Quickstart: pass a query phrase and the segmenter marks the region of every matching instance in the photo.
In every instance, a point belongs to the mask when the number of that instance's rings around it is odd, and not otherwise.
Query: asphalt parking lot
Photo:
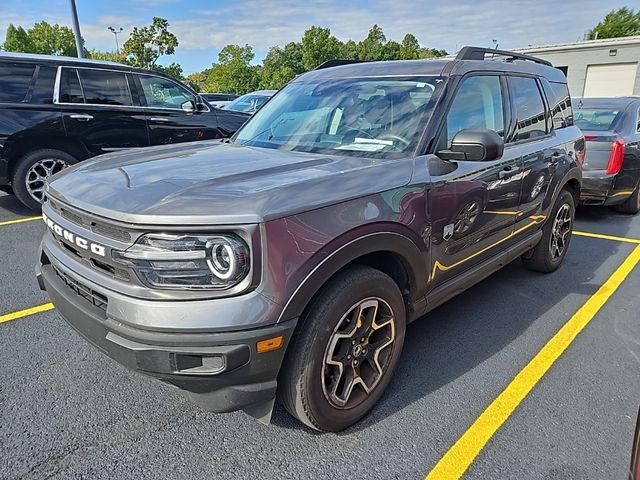
[[[626,479],[634,427],[640,401],[640,267],[635,265],[640,240],[640,216],[630,217],[599,208],[580,208],[575,230],[604,237],[575,235],[563,267],[553,275],[532,274],[516,262],[409,326],[401,365],[381,402],[365,420],[342,434],[317,434],[292,421],[280,407],[275,413],[272,425],[265,427],[243,413],[212,415],[188,403],[176,390],[131,372],[103,356],[68,327],[52,310],[14,318],[7,315],[49,302],[38,289],[33,274],[37,246],[45,228],[39,220],[10,223],[32,215],[12,197],[0,194],[0,441],[0,479],[79,478],[332,478],[387,479],[444,478],[461,466],[466,478]],[[571,322],[583,322],[563,340],[566,350],[553,343],[539,355],[549,340]]]

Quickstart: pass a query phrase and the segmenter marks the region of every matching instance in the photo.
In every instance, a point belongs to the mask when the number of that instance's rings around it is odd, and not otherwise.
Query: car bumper
[[[606,171],[584,171],[580,199],[581,203],[588,205],[614,205],[622,203],[632,194],[638,182],[638,172],[631,172],[623,171],[617,174],[606,174]]]
[[[130,369],[153,377],[186,391],[193,402],[212,412],[227,412],[244,409],[253,414],[251,410],[258,411],[266,404],[272,406],[277,384],[277,377],[287,345],[295,327],[296,319],[250,330],[209,333],[190,333],[146,330],[128,325],[109,317],[100,302],[103,297],[94,297],[95,292],[70,272],[61,271],[62,265],[42,263],[35,270],[40,287],[48,293],[59,314],[84,338],[108,356]],[[257,353],[256,342],[280,336],[284,337],[281,348],[263,353]],[[188,315],[189,302],[183,302],[185,315]]]

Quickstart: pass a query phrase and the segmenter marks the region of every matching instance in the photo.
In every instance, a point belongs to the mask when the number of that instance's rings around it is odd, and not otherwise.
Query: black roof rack
[[[339,59],[329,60],[317,66],[314,70],[319,70],[338,66],[366,62],[363,60],[359,60]]]
[[[512,59],[526,60],[548,66],[554,66],[549,62],[542,59],[527,55],[509,51],[498,50],[489,48],[468,46],[462,48],[456,56],[456,60],[485,60],[485,55],[488,54],[503,56]]]

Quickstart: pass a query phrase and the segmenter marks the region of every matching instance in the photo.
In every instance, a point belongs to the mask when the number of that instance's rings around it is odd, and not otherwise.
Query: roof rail
[[[548,66],[554,66],[549,62],[539,58],[519,53],[488,48],[467,46],[462,48],[456,56],[456,60],[484,60],[486,54],[502,56],[512,59],[531,61],[537,63]]]
[[[333,67],[338,66],[366,62],[362,60],[337,59],[334,60],[329,60],[319,65],[313,70],[319,70]]]

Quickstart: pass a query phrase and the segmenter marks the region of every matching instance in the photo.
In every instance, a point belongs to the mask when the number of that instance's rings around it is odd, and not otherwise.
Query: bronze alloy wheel
[[[369,297],[352,306],[337,324],[331,336],[325,351],[322,378],[322,386],[325,397],[331,404],[340,409],[349,409],[361,404],[378,384],[388,368],[391,358],[392,346],[396,336],[394,314],[388,303],[377,297]]]
[[[572,215],[570,206],[567,204],[563,204],[557,211],[553,224],[549,246],[552,261],[562,257],[566,249],[568,242],[568,238],[572,229]]]

